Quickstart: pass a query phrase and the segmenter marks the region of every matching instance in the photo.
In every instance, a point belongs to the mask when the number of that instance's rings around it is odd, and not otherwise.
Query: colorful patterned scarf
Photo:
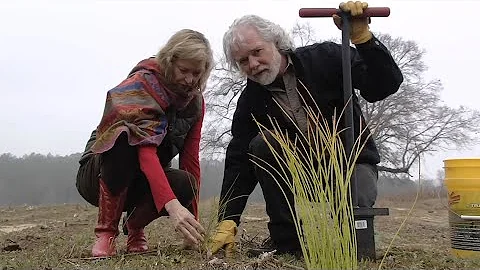
[[[179,95],[169,90],[161,80],[160,73],[160,69],[154,58],[150,58],[142,61],[131,71],[129,77],[117,86],[107,92],[107,96],[103,115],[100,123],[97,128],[97,136],[95,144],[91,147],[94,153],[102,153],[112,148],[119,135],[123,132],[127,132],[129,144],[133,146],[142,145],[160,145],[167,132],[168,119],[165,112],[172,106],[179,109],[185,107],[199,92],[193,92],[188,95]]]

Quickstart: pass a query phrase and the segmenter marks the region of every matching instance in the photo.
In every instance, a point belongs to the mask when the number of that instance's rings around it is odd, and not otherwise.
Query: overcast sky
[[[341,36],[330,18],[298,18],[298,9],[304,7],[337,7],[340,1],[323,0],[319,1],[268,1],[264,0],[242,1],[118,1],[70,1],[16,0],[0,2],[0,80],[1,84],[0,109],[0,154],[7,152],[19,156],[33,152],[64,155],[82,151],[89,134],[97,125],[102,115],[106,91],[118,84],[138,61],[154,54],[175,31],[184,28],[190,28],[203,32],[210,40],[217,55],[221,55],[221,37],[234,18],[247,14],[257,14],[278,23],[289,30],[296,22],[309,22],[315,30],[318,37],[324,39]],[[424,59],[429,68],[427,76],[441,80],[445,89],[441,95],[446,104],[456,107],[462,105],[480,110],[477,68],[480,58],[477,47],[480,40],[480,15],[480,1],[404,1],[368,1],[370,6],[389,6],[392,14],[387,18],[373,18],[370,29],[415,41],[428,52]],[[441,168],[443,158],[480,155],[480,146],[467,151],[439,153],[429,159],[431,173]]]

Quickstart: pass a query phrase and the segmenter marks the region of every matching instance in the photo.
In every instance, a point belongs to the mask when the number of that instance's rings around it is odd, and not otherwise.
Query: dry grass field
[[[242,224],[240,228],[238,253],[234,259],[223,259],[220,253],[217,259],[207,258],[206,254],[196,251],[180,249],[181,237],[172,230],[168,218],[160,218],[147,227],[146,232],[151,250],[147,253],[134,255],[125,254],[126,236],[120,235],[117,241],[118,255],[112,258],[99,260],[90,258],[90,250],[94,239],[93,230],[96,221],[97,209],[87,205],[21,206],[0,208],[0,269],[179,269],[301,269],[305,267],[304,263],[291,256],[276,256],[268,260],[260,261],[255,258],[250,258],[245,255],[246,247],[260,243],[268,234],[266,225],[268,221],[263,204],[249,204],[242,218]],[[399,197],[378,199],[376,207],[389,207],[390,216],[380,216],[375,218],[375,233],[378,260],[374,261],[360,262],[360,269],[377,269],[384,255],[382,269],[480,269],[480,259],[460,259],[450,255],[448,212],[445,199],[433,196],[423,196],[417,203],[412,213],[398,234],[390,250],[386,253],[387,247],[407,215],[414,201],[414,196],[403,196]],[[203,202],[200,209],[204,220],[209,219],[211,203]]]

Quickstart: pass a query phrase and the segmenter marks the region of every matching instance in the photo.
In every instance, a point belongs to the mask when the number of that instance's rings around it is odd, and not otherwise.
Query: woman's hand
[[[200,245],[194,243],[186,238],[184,238],[181,249],[186,250],[192,250],[199,251],[200,249]]]
[[[177,199],[173,199],[165,204],[165,208],[169,215],[174,225],[175,231],[180,232],[186,240],[197,245],[204,240],[201,234],[205,235],[205,231],[201,224],[196,220],[194,215],[191,213],[183,206],[180,203]]]

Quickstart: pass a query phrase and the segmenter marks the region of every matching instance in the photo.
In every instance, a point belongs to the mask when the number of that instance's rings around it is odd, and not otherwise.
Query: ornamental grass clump
[[[350,181],[354,172],[354,165],[364,145],[357,138],[352,147],[351,153],[347,153],[341,138],[348,129],[340,129],[339,121],[343,113],[337,118],[334,112],[331,125],[321,114],[309,107],[305,107],[308,122],[306,135],[299,132],[300,137],[291,138],[278,124],[275,119],[269,119],[274,129],[269,129],[255,120],[265,140],[280,166],[274,166],[256,158],[252,160],[255,164],[265,170],[274,178],[278,185],[283,181],[293,194],[294,206],[289,204],[299,239],[306,265],[308,269],[357,269],[357,254],[354,216],[351,197],[351,185]],[[272,137],[274,142],[268,141],[267,137]],[[275,148],[273,144],[279,144],[280,148]],[[282,190],[284,197],[286,191]]]

